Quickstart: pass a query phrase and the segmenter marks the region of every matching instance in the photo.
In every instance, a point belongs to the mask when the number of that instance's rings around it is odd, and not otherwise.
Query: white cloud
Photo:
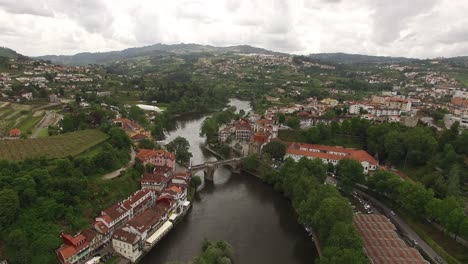
[[[71,54],[87,51],[107,51],[157,43],[195,43],[226,46],[231,45],[248,44],[278,51],[306,54],[320,52],[342,52],[393,56],[424,57],[467,55],[468,37],[467,1],[437,0],[396,0],[392,1],[378,0],[171,0],[0,0],[0,46],[6,46],[27,55],[60,54]]]

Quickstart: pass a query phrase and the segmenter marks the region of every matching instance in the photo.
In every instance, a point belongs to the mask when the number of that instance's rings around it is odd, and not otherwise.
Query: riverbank
[[[322,250],[321,250],[319,238],[315,231],[312,228],[311,233],[311,239],[314,243],[316,249],[319,255],[320,258],[322,254]],[[241,171],[247,174],[255,177],[259,179],[263,182],[271,186],[272,185],[268,184],[262,176],[256,172],[241,168]],[[214,155],[224,160],[226,158],[214,150],[210,148],[209,144],[203,146]],[[298,214],[296,210],[295,209],[296,215],[296,219],[298,218]],[[290,199],[291,205],[292,207],[292,202]],[[304,224],[304,228],[306,229],[306,227]],[[288,196],[286,198],[289,200]]]
[[[288,263],[292,264],[313,263],[317,255],[313,243],[296,220],[291,218],[294,213],[289,201],[266,184],[243,172],[232,176],[229,168],[221,167],[215,171],[214,182],[206,182],[205,186],[193,198],[191,211],[186,216],[163,240],[158,243],[158,247],[150,252],[141,260],[141,264],[166,263],[176,261],[186,263],[192,261],[200,252],[204,239],[229,241],[235,250],[232,258],[234,263],[251,264],[265,263],[276,264]],[[206,139],[198,134],[203,120],[208,116],[185,117],[175,120],[176,129],[167,132],[165,141],[169,142],[179,136],[186,138],[190,143],[190,151],[193,155],[192,160],[193,164],[216,161],[216,157],[208,150],[203,147]],[[234,104],[238,110],[250,111],[249,101]]]
[[[311,239],[314,243],[314,244],[320,258],[322,255],[322,250],[321,248],[319,239],[315,231],[312,228],[311,232],[312,234]],[[241,171],[255,177],[259,179],[266,184],[267,184],[270,186],[272,185],[268,184],[262,176],[256,173],[245,169],[241,169]],[[298,214],[296,210],[295,211],[296,215],[295,214],[297,220],[298,217]],[[285,196],[291,203],[291,207],[292,206],[292,202],[289,198]],[[302,226],[306,229],[306,225]]]

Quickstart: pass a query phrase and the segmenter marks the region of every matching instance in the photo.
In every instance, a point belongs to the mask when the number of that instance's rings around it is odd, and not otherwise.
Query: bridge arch
[[[222,167],[226,166],[226,167],[230,168],[231,172],[236,173],[240,173],[241,167],[241,163],[242,159],[240,158],[233,158],[235,159],[224,160],[212,162],[206,162],[202,164],[192,165],[194,166],[189,167],[189,171],[193,174],[194,174],[200,171],[203,171],[205,180],[213,181],[214,172],[219,168]]]

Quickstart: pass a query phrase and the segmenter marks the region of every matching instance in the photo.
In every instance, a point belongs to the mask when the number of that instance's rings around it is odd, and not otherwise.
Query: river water
[[[294,212],[289,202],[279,193],[274,191],[272,187],[251,176],[244,174],[231,174],[228,169],[221,167],[215,173],[213,182],[206,182],[202,190],[197,194],[191,210],[182,221],[143,258],[141,264],[162,264],[174,261],[188,262],[198,255],[204,238],[211,240],[225,240],[233,246],[234,252],[234,262],[238,264],[279,264],[312,263],[317,255],[314,245],[307,236],[303,228],[297,222],[294,216]],[[177,121],[177,129],[167,134],[166,143],[178,136],[185,137],[190,143],[193,156],[192,161],[194,165],[205,161],[216,160],[212,155],[203,151],[200,147],[204,142],[204,138],[199,136],[199,130],[203,121],[208,115],[184,118]],[[249,102],[231,99],[230,104],[236,106],[238,110],[250,111]]]

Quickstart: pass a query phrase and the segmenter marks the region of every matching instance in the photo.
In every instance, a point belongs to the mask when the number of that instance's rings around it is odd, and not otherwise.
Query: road
[[[359,194],[367,199],[374,204],[374,206],[378,208],[381,212],[387,216],[398,229],[407,235],[410,239],[418,241],[418,245],[417,247],[420,251],[424,252],[425,256],[430,258],[431,262],[436,263],[448,263],[440,257],[426,242],[419,237],[415,231],[411,228],[397,215],[391,214],[392,210],[384,204],[379,201],[366,193],[359,190],[354,190]],[[439,257],[443,262],[437,262],[436,257]]]
[[[58,119],[57,117],[59,116],[58,114],[52,111],[47,111],[46,114],[39,124],[36,127],[30,138],[36,138],[40,132],[40,131],[42,128],[46,128],[52,125],[55,125]]]
[[[128,168],[134,165],[136,154],[136,153],[133,147],[131,147],[130,156],[131,154],[131,159],[127,165],[112,172],[106,174],[102,176],[102,179],[108,180],[111,179],[118,177],[120,174]]]

